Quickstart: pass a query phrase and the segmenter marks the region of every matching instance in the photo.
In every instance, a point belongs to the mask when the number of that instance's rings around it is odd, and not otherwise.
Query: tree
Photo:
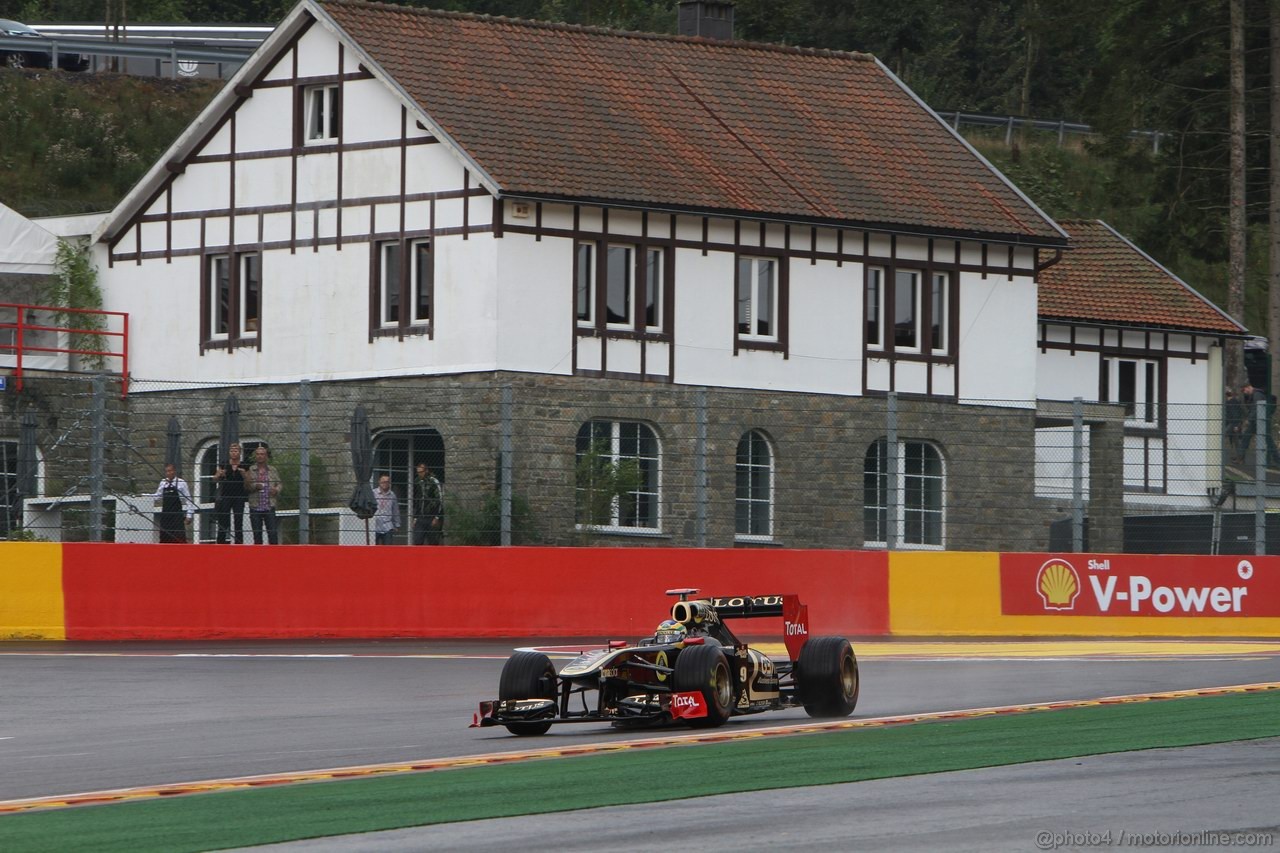
[[[1268,334],[1271,345],[1269,351],[1271,363],[1270,375],[1273,379],[1271,393],[1279,393],[1276,382],[1280,375],[1280,0],[1271,0],[1269,17],[1270,31],[1270,74],[1269,193],[1269,232],[1270,240],[1268,298]]]
[[[1229,255],[1228,312],[1240,322],[1245,323],[1246,214],[1245,127],[1244,0],[1229,0],[1230,15],[1229,166]],[[1228,359],[1227,373],[1229,385],[1234,388],[1242,386],[1245,376],[1242,345],[1234,341],[1227,351]]]

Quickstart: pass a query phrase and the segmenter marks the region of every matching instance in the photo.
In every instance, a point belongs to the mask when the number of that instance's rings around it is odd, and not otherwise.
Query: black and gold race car
[[[605,648],[583,653],[557,672],[546,653],[530,649],[516,651],[503,666],[496,700],[481,702],[472,727],[503,725],[514,735],[545,734],[554,723],[608,722],[620,727],[656,725],[679,720],[695,727],[716,727],[733,716],[801,706],[811,717],[843,717],[853,713],[859,694],[857,659],[848,640],[837,636],[809,637],[807,607],[794,595],[737,596],[696,598],[697,589],[675,589],[666,593],[678,597],[669,618],[660,624],[653,635],[634,644],[614,640]],[[737,639],[724,620],[782,616],[784,639],[790,661],[775,661]]]

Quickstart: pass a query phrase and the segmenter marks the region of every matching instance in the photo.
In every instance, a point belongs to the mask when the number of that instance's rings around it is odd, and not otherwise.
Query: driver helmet
[[[667,619],[660,623],[655,630],[654,640],[656,644],[675,644],[683,642],[687,633],[686,625],[671,619]]]

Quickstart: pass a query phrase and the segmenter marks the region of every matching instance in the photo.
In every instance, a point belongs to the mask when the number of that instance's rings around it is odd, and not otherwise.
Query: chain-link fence
[[[202,542],[269,539],[272,522],[282,543],[361,544],[377,540],[465,545],[510,544],[1221,553],[1260,553],[1280,545],[1280,529],[1269,530],[1271,495],[1280,496],[1280,463],[1266,410],[1074,401],[949,401],[889,396],[861,398],[508,373],[406,377],[230,387],[131,380],[128,396],[108,377],[33,377],[21,393],[0,396],[1,536],[68,541],[154,542],[166,535]],[[352,421],[357,405],[367,410],[372,503],[356,501]],[[232,438],[243,450],[241,468],[227,465]],[[173,462],[186,491],[165,479],[165,462]],[[395,498],[377,496],[383,476]]]

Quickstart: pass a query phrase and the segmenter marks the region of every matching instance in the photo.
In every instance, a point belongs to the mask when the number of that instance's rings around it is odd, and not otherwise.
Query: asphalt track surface
[[[622,740],[638,736],[597,725],[561,726],[543,738],[515,738],[501,728],[468,729],[477,701],[492,697],[511,642],[398,641],[355,643],[59,644],[7,643],[0,646],[0,801],[265,774]],[[957,658],[935,654],[934,647],[880,642],[861,644],[861,697],[855,718],[1094,698],[1124,694],[1280,681],[1280,642],[1261,643],[1254,654],[1218,654],[1214,643],[1166,647],[1162,658],[1121,652],[1093,655],[1106,645],[1082,640],[1043,658],[1035,644],[972,645]],[[729,731],[808,720],[801,710],[733,719]]]

